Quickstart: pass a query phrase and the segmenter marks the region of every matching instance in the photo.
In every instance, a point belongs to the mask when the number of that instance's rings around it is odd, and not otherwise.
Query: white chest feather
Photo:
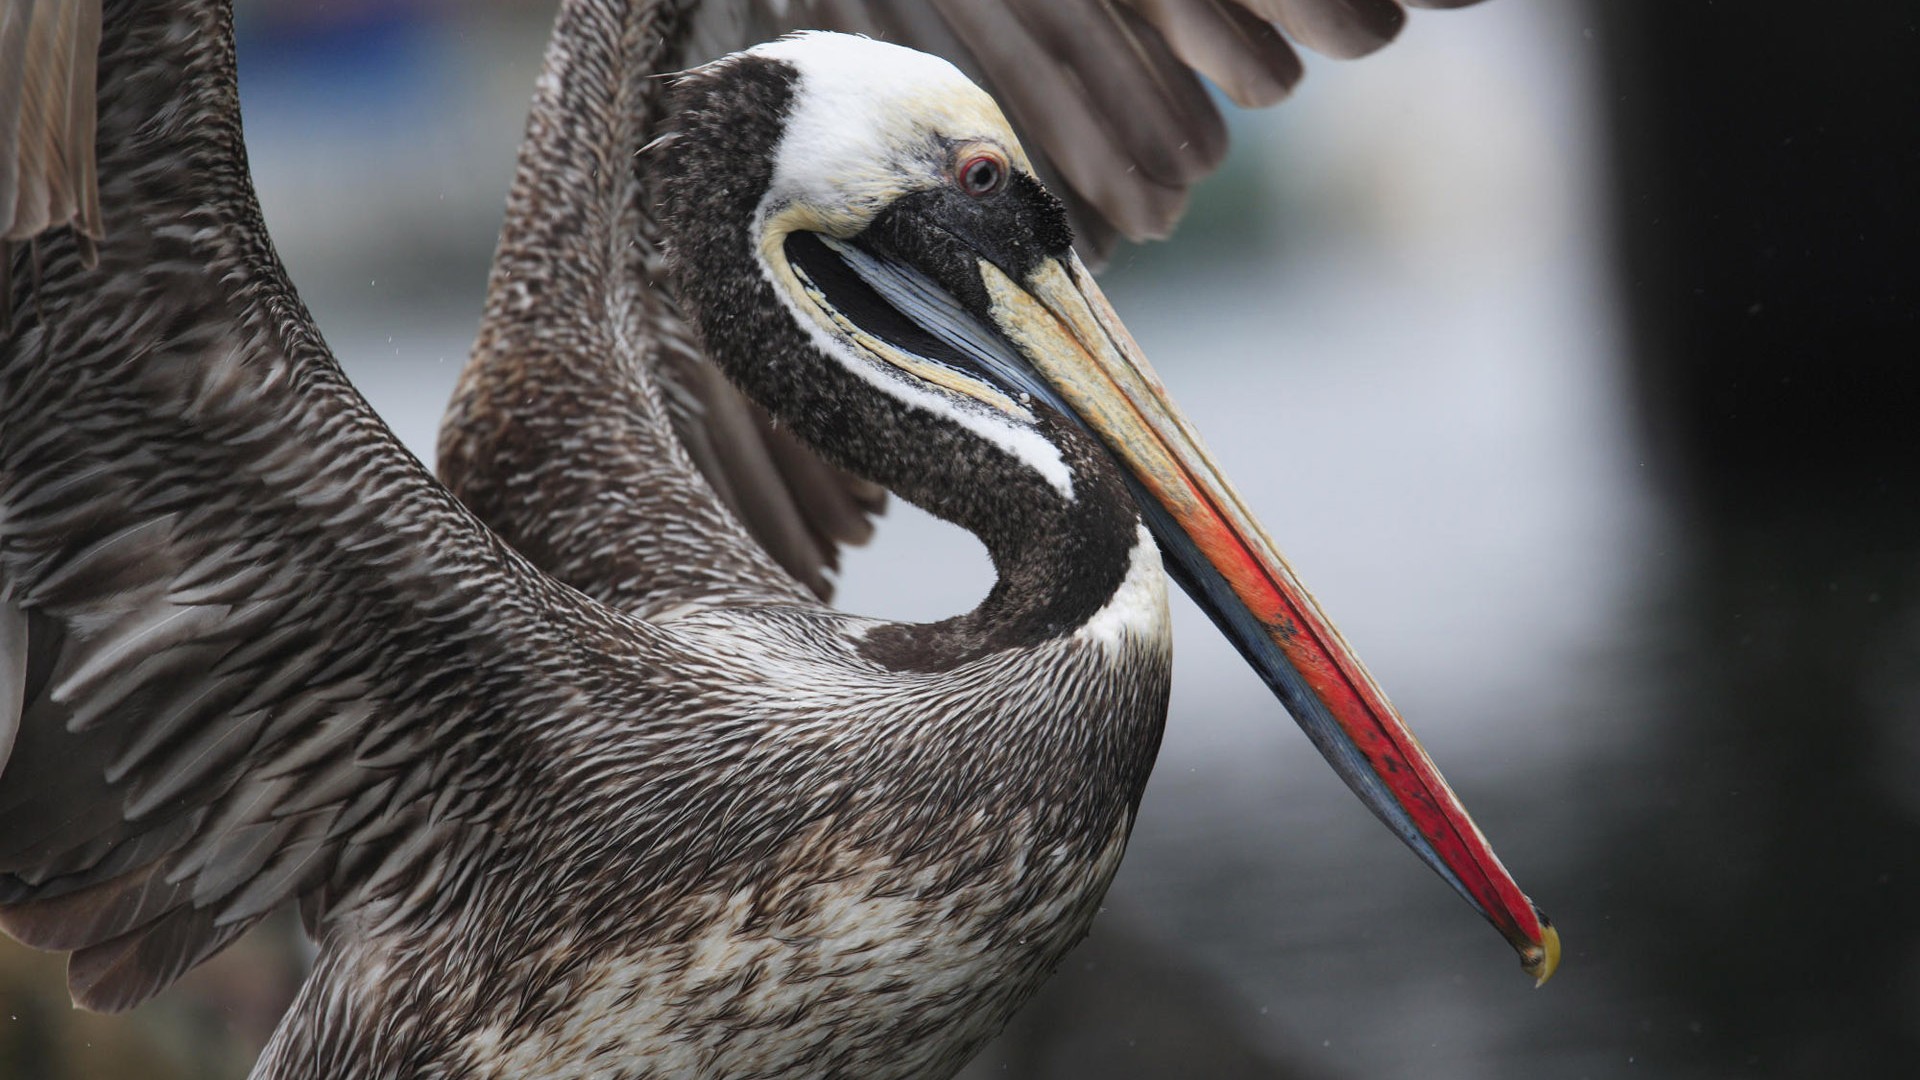
[[[1144,525],[1139,528],[1126,575],[1120,586],[1109,600],[1077,633],[1080,638],[1117,648],[1130,643],[1170,648],[1171,631],[1165,574],[1158,546]]]
[[[527,1078],[589,1077],[676,1078],[858,1076],[876,1079],[949,1076],[990,1039],[1084,933],[1120,861],[1127,831],[1121,826],[1092,863],[1076,868],[1070,886],[1011,918],[993,903],[1021,880],[982,880],[978,890],[954,890],[933,906],[883,867],[815,882],[781,905],[787,916],[770,921],[751,891],[694,901],[706,911],[696,934],[594,963],[574,980],[566,1004],[535,1029],[484,1028],[467,1039],[463,1065],[479,1076]],[[1047,868],[1051,853],[1035,852],[1006,870],[1013,879]],[[920,886],[939,892],[931,876]]]

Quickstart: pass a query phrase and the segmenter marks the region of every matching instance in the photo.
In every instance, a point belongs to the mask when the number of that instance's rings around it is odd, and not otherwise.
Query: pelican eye
[[[966,158],[956,171],[956,181],[961,190],[975,198],[983,198],[998,193],[1005,185],[1009,171],[1005,162],[996,155],[980,153]]]

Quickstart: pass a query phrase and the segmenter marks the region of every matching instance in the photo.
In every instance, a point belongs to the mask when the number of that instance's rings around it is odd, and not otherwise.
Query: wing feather
[[[1245,0],[1247,6],[1257,14],[1275,21],[1290,37],[1323,54],[1344,59],[1367,55],[1393,40],[1403,27],[1406,15],[1398,0]]]
[[[7,283],[10,247],[52,228],[70,226],[77,237],[83,258],[92,258],[92,243],[102,237],[94,158],[95,76],[101,19],[98,0],[6,0],[0,7],[0,287]],[[0,290],[0,331],[11,320],[10,295]]]
[[[1230,0],[1132,0],[1132,5],[1160,31],[1174,52],[1195,70],[1213,82],[1237,104],[1247,108],[1270,106],[1287,96],[1303,74],[1302,64],[1277,27]]]

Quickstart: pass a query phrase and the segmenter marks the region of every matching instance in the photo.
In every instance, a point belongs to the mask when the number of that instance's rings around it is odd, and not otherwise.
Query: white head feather
[[[993,99],[947,60],[904,47],[857,36],[816,31],[794,34],[750,50],[748,54],[782,61],[798,71],[799,81],[775,162],[768,205],[804,203],[830,215],[834,235],[850,235],[915,184],[946,183],[949,147],[957,143],[984,143],[996,147],[1018,167],[1031,170],[1008,123]]]
[[[786,235],[798,229],[844,238],[854,236],[903,194],[951,183],[956,150],[969,146],[991,146],[1017,169],[1032,172],[1006,119],[993,99],[945,59],[868,38],[822,32],[803,32],[749,50],[747,55],[777,60],[794,68],[799,76],[755,227],[757,257],[775,292],[823,352],[872,385],[908,405],[943,416],[1021,459],[1070,500],[1074,478],[1059,449],[1036,430],[1030,413],[1015,404],[998,407],[971,395],[932,385],[867,352],[831,329],[799,299],[799,285],[781,250]]]

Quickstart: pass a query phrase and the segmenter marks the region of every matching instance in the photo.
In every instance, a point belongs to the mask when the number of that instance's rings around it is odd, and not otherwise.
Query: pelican
[[[1558,936],[1516,885],[1418,743],[1202,448],[1073,248],[1163,227],[1202,162],[1165,155],[1160,173],[1108,177],[1063,150],[1053,165],[1079,194],[1057,199],[992,98],[950,62],[880,40],[818,32],[781,37],[658,80],[724,36],[717,7],[584,0],[563,5],[531,117],[478,344],[443,431],[444,485],[407,454],[341,374],[287,280],[263,228],[246,168],[225,0],[46,5],[11,0],[0,44],[31,60],[0,75],[0,147],[10,148],[11,327],[0,340],[0,928],[32,947],[70,952],[69,987],[79,1005],[117,1011],[147,999],[281,905],[296,902],[318,950],[312,971],[256,1066],[255,1077],[934,1077],[956,1072],[1083,938],[1118,865],[1162,734],[1170,682],[1167,572],[1209,612],[1357,795],[1505,937],[1538,980],[1558,963]],[[891,623],[832,610],[818,596],[832,546],[863,531],[875,484],[972,531],[991,554],[998,582],[974,611],[929,625]],[[1291,51],[1238,6],[1145,4],[1097,10],[1163,75],[1179,42],[1257,94],[1285,81]],[[1056,5],[927,9],[901,4],[896,37],[947,31],[1032,110],[1050,75],[994,52],[993,12],[1050,20]],[[1253,59],[1229,59],[1206,28],[1240,31]]]

